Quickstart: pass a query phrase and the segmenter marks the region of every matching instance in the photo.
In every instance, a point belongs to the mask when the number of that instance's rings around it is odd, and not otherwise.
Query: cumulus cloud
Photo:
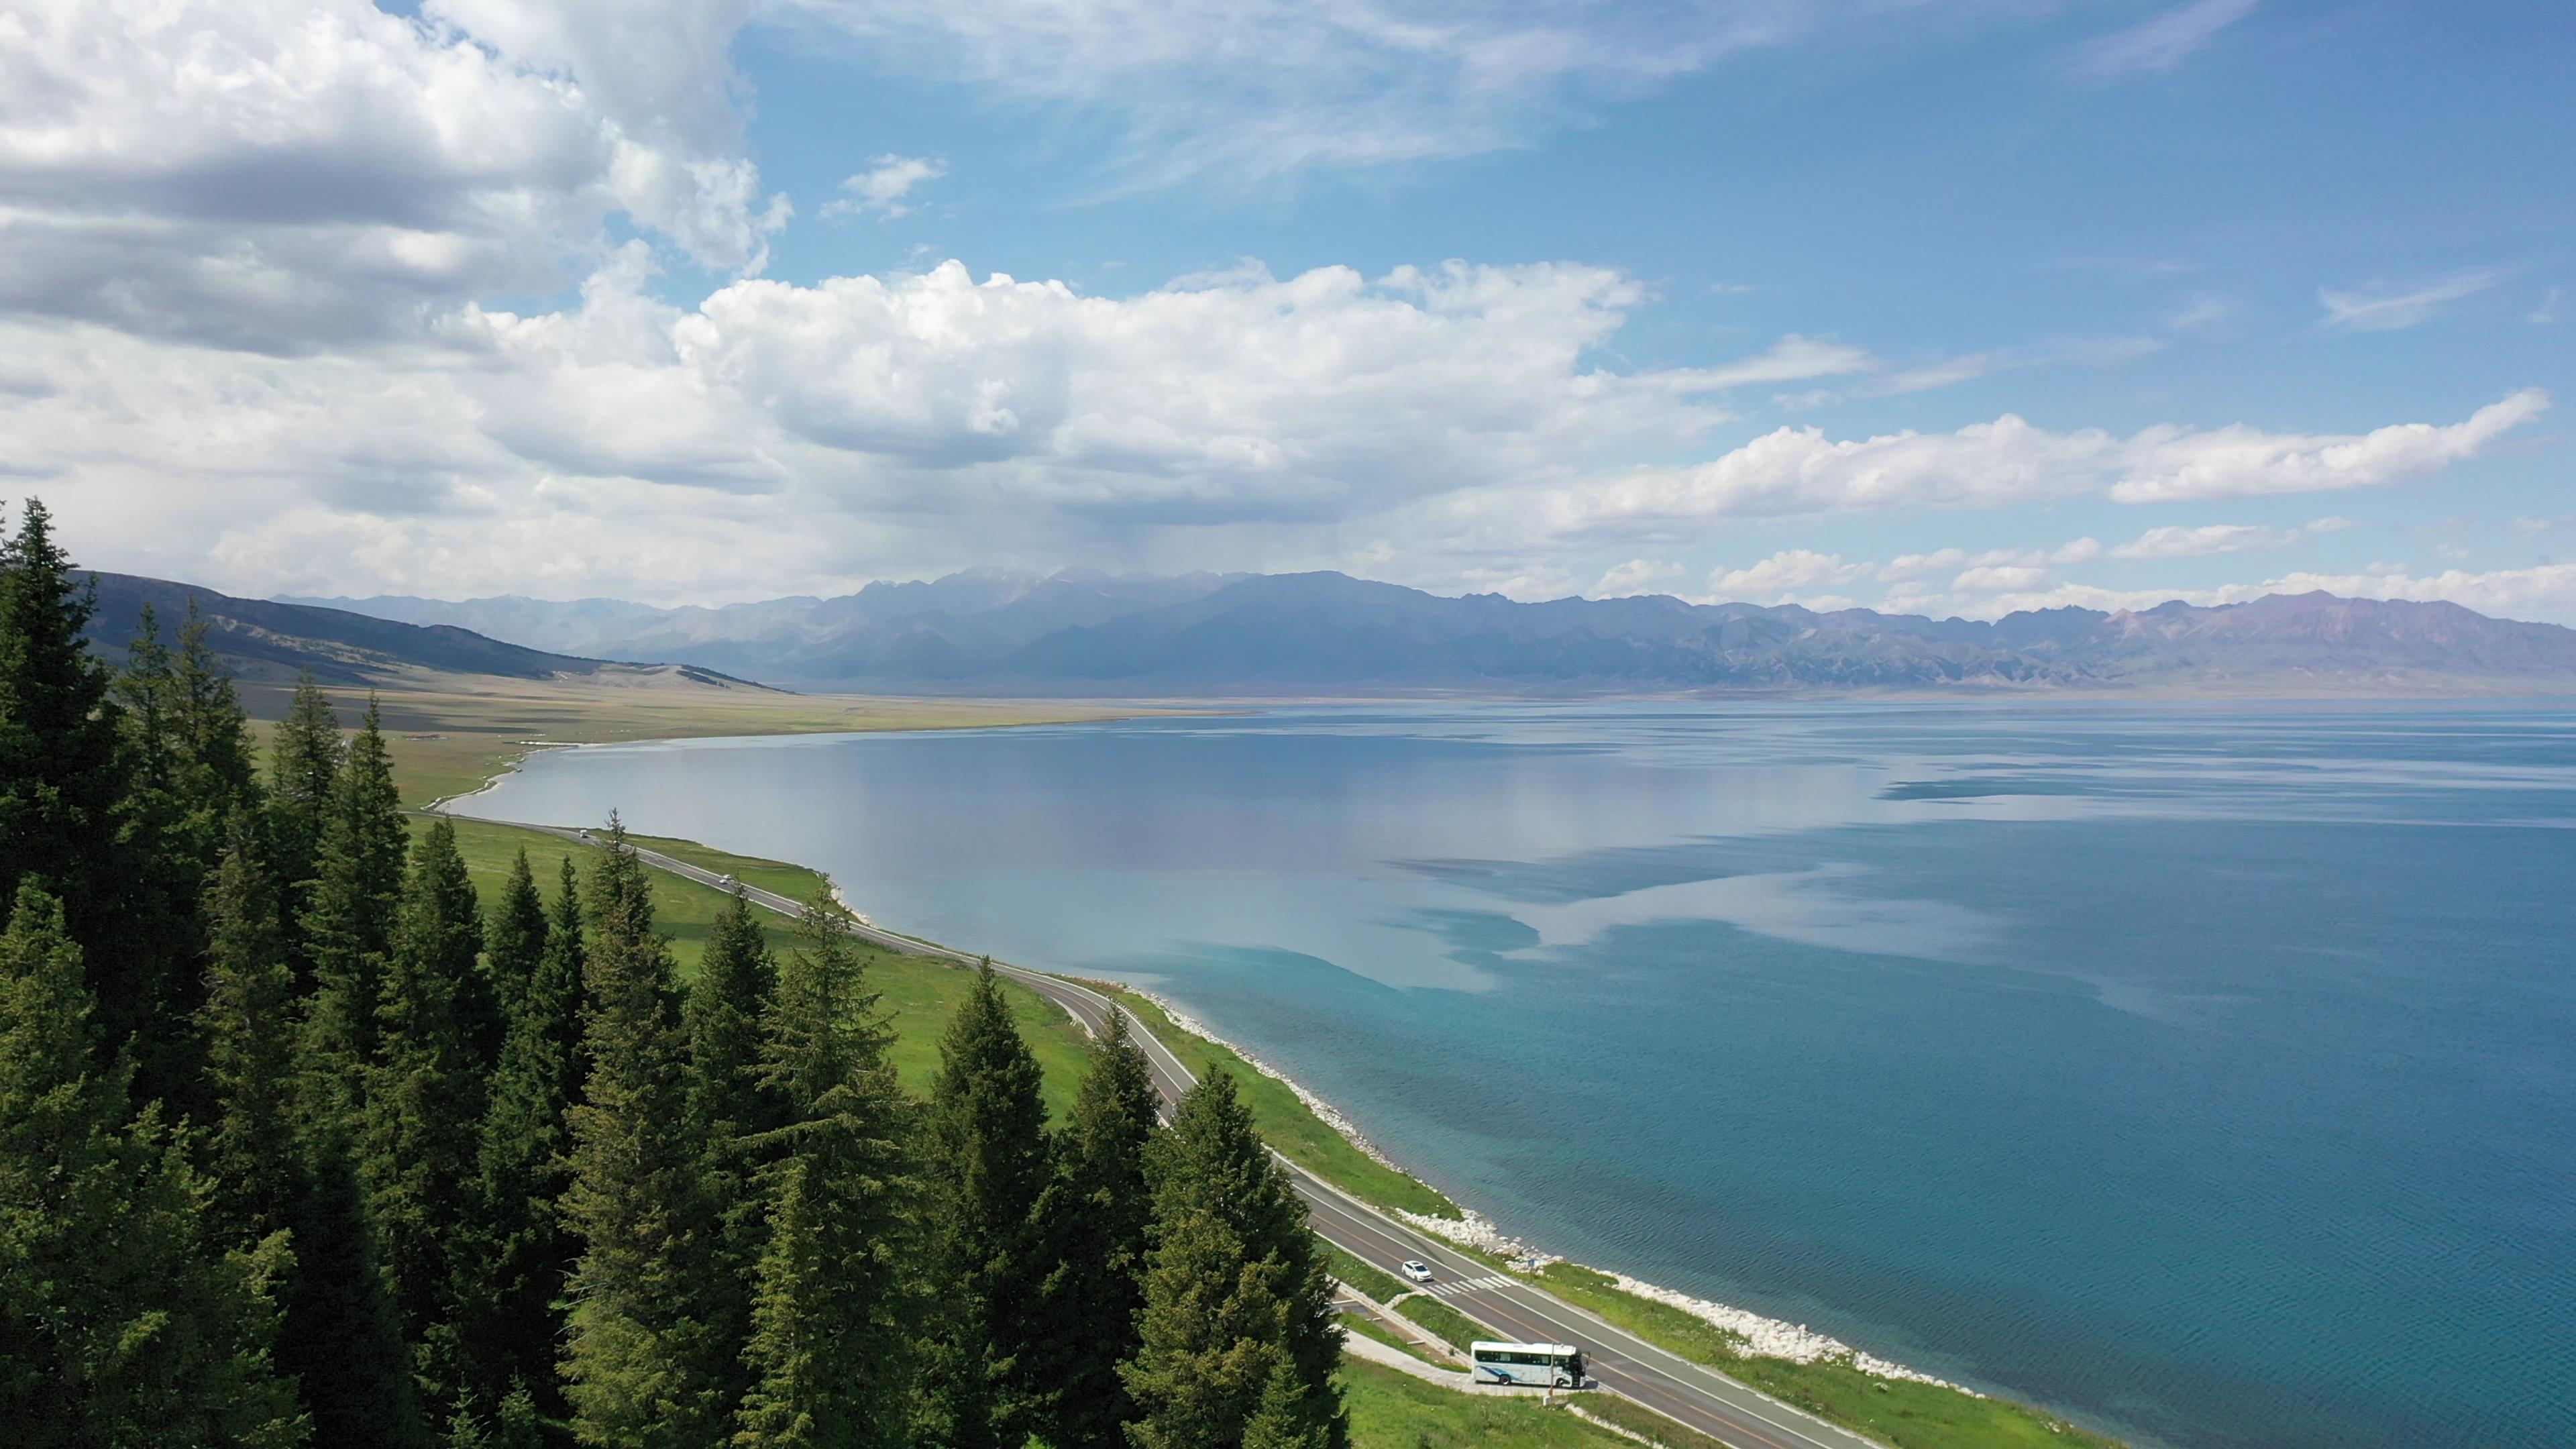
[[[821,210],[824,217],[871,214],[887,220],[909,215],[914,208],[907,199],[919,185],[945,176],[948,168],[943,160],[887,154],[874,158],[870,170],[847,177],[839,185],[845,195],[826,203]]]
[[[1816,427],[1777,429],[1709,462],[1683,467],[1645,468],[1552,492],[1534,511],[1554,535],[1668,531],[1732,517],[1868,512],[1897,508],[1981,508],[2093,493],[2132,503],[2328,490],[2385,483],[2443,468],[2548,410],[2548,394],[2530,388],[2486,407],[2458,425],[2400,424],[2361,435],[2276,435],[2240,425],[2206,431],[2164,424],[2123,439],[2098,429],[2054,434],[2011,414],[1945,434],[1900,433],[1837,442]]]
[[[2321,491],[2381,484],[2437,470],[2474,455],[2503,434],[2546,413],[2552,402],[2546,391],[2532,387],[2481,408],[2464,422],[2443,426],[2420,423],[2390,425],[2362,435],[2322,436],[2268,434],[2241,425],[2202,432],[2156,427],[2130,440],[2120,479],[2108,490],[2117,501],[2139,503]]]
[[[1798,601],[1799,591],[1848,585],[1869,578],[1874,567],[1870,562],[1847,563],[1839,556],[1801,548],[1779,552],[1746,568],[1716,570],[1707,581],[1707,595],[1714,600],[1773,604]]]
[[[2322,325],[2330,329],[2353,331],[2381,331],[2411,328],[2431,319],[2444,305],[2480,293],[2503,279],[2500,270],[2461,271],[2429,282],[2405,285],[2376,284],[2349,291],[2321,288],[2317,295],[2325,313]]]
[[[722,565],[743,573],[740,587],[822,586],[875,567],[922,567],[887,539],[938,535],[959,565],[1013,556],[1061,559],[1091,539],[1141,547],[1166,529],[1216,537],[1260,525],[1328,529],[1430,496],[1515,479],[1548,478],[1607,451],[1691,447],[1719,415],[1674,374],[1605,372],[1585,360],[1619,325],[1639,289],[1620,274],[1573,266],[1400,268],[1373,283],[1342,267],[1278,279],[1256,270],[1116,299],[1082,296],[1060,283],[978,278],[954,262],[916,276],[835,278],[810,287],[748,279],[678,308],[648,295],[651,251],[631,242],[593,276],[578,308],[524,315],[467,307],[440,324],[436,344],[385,354],[355,368],[339,357],[270,359],[159,345],[99,331],[0,325],[0,357],[12,359],[0,423],[14,461],[56,479],[67,517],[81,510],[139,566],[156,551],[219,535],[224,578],[262,589],[371,587],[370,565],[416,549],[382,586],[491,590],[560,575],[545,553],[578,535],[596,573],[586,588],[666,598]],[[674,571],[668,560],[726,536],[723,518],[777,529],[781,550],[812,555],[758,577],[720,560]]]
[[[2195,0],[2098,39],[2077,50],[2070,65],[2076,75],[2094,79],[2105,79],[2172,70],[2212,41],[2220,32],[2253,12],[2258,0]]]
[[[1658,587],[1686,576],[1687,570],[1680,564],[1639,558],[1625,561],[1609,568],[1586,594],[1595,598],[1625,597],[1655,591]]]
[[[391,15],[362,0],[27,0],[13,7],[0,52],[0,310],[87,321],[214,345],[287,352],[418,330],[423,320],[479,295],[557,286],[561,261],[593,249],[601,220],[621,211],[712,267],[756,272],[785,203],[761,198],[723,90],[720,37],[714,81],[684,35],[661,42],[673,68],[698,79],[658,87],[630,80],[647,66],[591,63],[599,34],[577,46],[543,43],[541,22],[570,3],[432,7],[421,19]],[[659,34],[647,11],[700,16],[704,7],[638,5],[639,18],[605,33]],[[695,28],[729,33],[721,16]]]

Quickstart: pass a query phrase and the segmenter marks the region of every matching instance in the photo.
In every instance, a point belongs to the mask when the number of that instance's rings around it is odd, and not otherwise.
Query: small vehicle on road
[[[1432,1281],[1434,1271],[1427,1265],[1419,1260],[1409,1259],[1401,1264],[1400,1270],[1405,1277],[1417,1283],[1427,1284]]]
[[[721,887],[728,891],[736,889],[739,884],[736,877],[729,872],[719,877]]]

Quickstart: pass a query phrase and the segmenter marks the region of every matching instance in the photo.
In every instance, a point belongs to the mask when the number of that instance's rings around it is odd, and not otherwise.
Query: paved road
[[[1502,1338],[1528,1342],[1564,1342],[1581,1346],[1599,1387],[1621,1394],[1739,1449],[1883,1449],[1869,1441],[1829,1425],[1678,1357],[1527,1283],[1508,1277],[1363,1203],[1283,1158],[1297,1191],[1309,1202],[1316,1230],[1332,1243],[1391,1275],[1409,1258],[1433,1267],[1437,1297]],[[1145,1025],[1108,997],[1066,979],[995,961],[994,970],[1054,1001],[1095,1034],[1105,1030],[1111,1013],[1128,1014],[1130,1036],[1146,1052],[1157,1089],[1171,1103],[1196,1081],[1192,1073]],[[892,951],[974,965],[975,956],[862,923],[853,928],[860,937]],[[651,866],[721,889],[734,888],[719,874],[640,846],[636,854]],[[753,904],[791,916],[801,915],[804,904],[773,892],[740,885]],[[546,826],[525,826],[568,839],[589,839],[588,832]]]

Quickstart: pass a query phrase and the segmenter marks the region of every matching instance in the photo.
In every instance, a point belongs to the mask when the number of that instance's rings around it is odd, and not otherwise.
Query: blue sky
[[[2576,22],[2564,5],[2080,0],[1240,3],[444,0],[398,15],[349,0],[5,0],[31,38],[0,54],[0,428],[0,494],[38,492],[71,520],[85,559],[256,592],[612,594],[675,603],[819,592],[964,567],[1337,568],[1437,589],[1833,601],[1973,616],[2064,602],[2107,608],[2315,586],[2576,622],[2576,452],[2559,405],[2576,394]]]

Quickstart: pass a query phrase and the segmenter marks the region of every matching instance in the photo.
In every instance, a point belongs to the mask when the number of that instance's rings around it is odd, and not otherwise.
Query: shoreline
[[[1386,1206],[1379,1209],[1425,1232],[1461,1246],[1530,1265],[1533,1270],[1562,1262],[1611,1278],[1620,1291],[1685,1312],[1739,1339],[1746,1354],[1804,1364],[1840,1359],[1871,1377],[1918,1383],[1984,1400],[1984,1393],[1880,1357],[1810,1328],[1686,1293],[1541,1250],[1508,1233],[1475,1209],[1460,1205],[1460,1218],[1448,1219]],[[1370,1159],[1396,1172],[1417,1176],[1374,1144],[1344,1112],[1252,1051],[1223,1036],[1160,993],[1123,982],[1123,988],[1158,1007],[1177,1029],[1227,1048],[1252,1069],[1284,1085],[1322,1121]]]

